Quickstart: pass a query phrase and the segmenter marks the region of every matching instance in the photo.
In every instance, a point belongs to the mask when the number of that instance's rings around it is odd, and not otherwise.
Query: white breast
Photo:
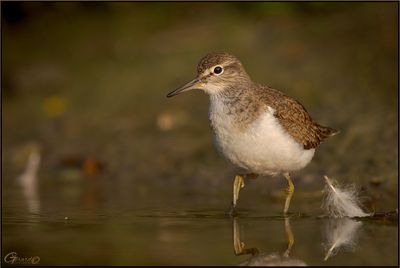
[[[302,145],[296,142],[283,128],[274,115],[274,111],[271,107],[245,129],[239,129],[233,122],[234,117],[227,114],[223,104],[216,99],[210,101],[210,119],[212,123],[214,139],[216,147],[230,160],[235,164],[252,172],[259,174],[274,174],[298,170],[306,166],[311,160],[316,149],[305,150]]]

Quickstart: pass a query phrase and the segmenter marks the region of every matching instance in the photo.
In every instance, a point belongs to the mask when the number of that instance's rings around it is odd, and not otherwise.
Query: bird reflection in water
[[[283,253],[273,253],[269,254],[260,252],[257,248],[246,248],[244,242],[242,242],[240,235],[240,227],[237,217],[233,217],[233,241],[235,256],[251,254],[251,257],[238,265],[243,266],[306,266],[306,263],[298,259],[290,257],[292,248],[294,243],[294,236],[291,227],[289,217],[285,217],[285,228],[288,244],[286,251]]]

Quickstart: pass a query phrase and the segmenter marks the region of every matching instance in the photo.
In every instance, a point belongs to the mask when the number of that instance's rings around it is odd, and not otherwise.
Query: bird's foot
[[[226,211],[226,215],[228,215],[230,217],[234,217],[238,216],[238,211],[237,213],[236,206],[232,204],[231,205],[229,209],[229,210]]]

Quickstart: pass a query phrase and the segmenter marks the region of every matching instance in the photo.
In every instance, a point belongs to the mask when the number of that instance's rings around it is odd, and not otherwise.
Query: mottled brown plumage
[[[265,86],[261,86],[256,89],[260,98],[260,101],[264,102],[275,110],[275,116],[287,132],[299,143],[303,145],[304,149],[316,148],[323,140],[340,132],[330,127],[322,126],[312,120],[312,119],[303,105],[296,100],[288,96],[277,90]]]
[[[330,127],[322,126],[315,122],[301,103],[294,99],[277,90],[264,85],[253,83],[245,71],[240,61],[232,55],[225,53],[210,53],[201,59],[197,67],[198,75],[218,64],[224,64],[226,70],[232,70],[235,74],[235,83],[219,94],[223,96],[225,102],[230,109],[230,112],[236,114],[236,123],[244,128],[255,119],[263,112],[267,111],[269,105],[275,110],[275,116],[287,132],[299,143],[303,145],[304,149],[310,149],[315,148],[325,139],[340,132]],[[242,77],[239,81],[238,76]]]

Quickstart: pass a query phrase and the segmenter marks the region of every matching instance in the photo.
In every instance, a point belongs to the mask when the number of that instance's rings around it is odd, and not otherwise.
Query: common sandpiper
[[[288,186],[284,208],[284,214],[287,214],[294,189],[290,174],[303,168],[311,161],[317,148],[323,140],[338,133],[335,129],[323,126],[314,121],[301,103],[279,91],[268,86],[253,82],[245,70],[241,62],[233,55],[226,53],[209,53],[200,60],[197,67],[197,74],[196,78],[168,94],[168,98],[193,89],[201,89],[210,96],[209,111],[209,120],[217,149],[234,164],[246,170],[246,173],[236,175],[233,184],[233,198],[230,213],[234,214],[237,203],[240,189],[244,187],[244,179],[253,179],[261,175],[274,175],[283,174],[288,182]]]

